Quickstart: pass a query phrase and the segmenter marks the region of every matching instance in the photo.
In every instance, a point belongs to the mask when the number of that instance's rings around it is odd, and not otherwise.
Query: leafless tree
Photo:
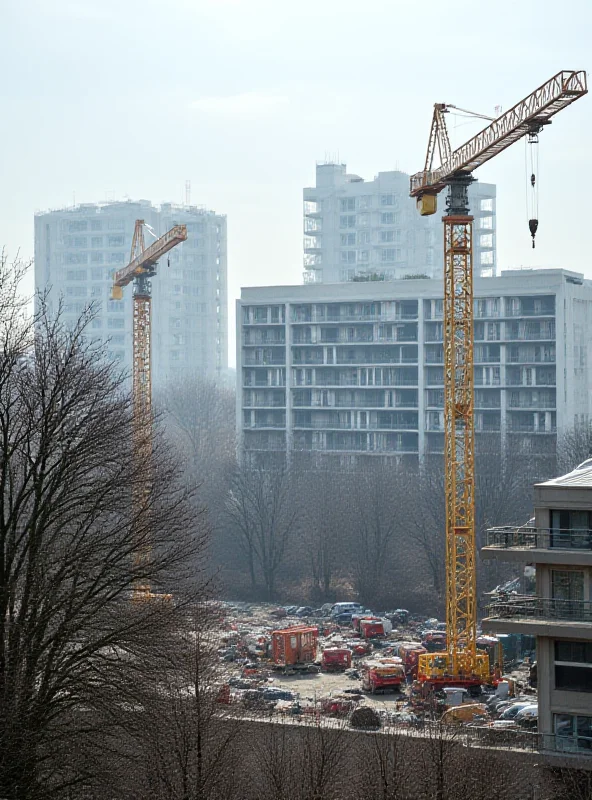
[[[36,320],[25,322],[14,297],[20,274],[1,275],[0,304],[6,311],[0,324],[1,349],[0,358],[0,797],[20,799],[54,797],[74,786],[91,783],[114,726],[109,725],[125,704],[133,704],[137,677],[168,662],[168,643],[177,629],[183,599],[193,588],[186,564],[204,536],[180,480],[179,466],[156,429],[150,464],[133,458],[132,407],[122,378],[107,361],[104,352],[87,339],[91,311],[69,328],[60,316],[50,318],[41,297]],[[132,602],[134,588],[149,583],[155,593],[175,592],[177,602],[161,600]]]
[[[288,725],[270,725],[260,724],[253,738],[253,752],[251,778],[254,791],[246,796],[258,800],[340,800],[349,796],[350,763],[354,745],[346,722],[328,726],[320,723],[294,726]]]
[[[557,444],[557,474],[565,474],[571,471],[581,463],[592,456],[592,425],[589,423],[578,423],[571,428],[564,431],[558,435]]]
[[[260,571],[264,584],[267,598],[272,599],[275,595],[278,571],[283,563],[291,538],[297,530],[298,506],[293,502],[291,476],[286,469],[269,470],[239,466],[232,477],[226,507],[229,523],[246,558],[253,588],[256,584],[256,568]]]

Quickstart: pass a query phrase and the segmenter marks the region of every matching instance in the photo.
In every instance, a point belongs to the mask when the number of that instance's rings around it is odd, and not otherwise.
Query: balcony
[[[571,565],[575,561],[579,564],[592,566],[592,530],[582,529],[561,529],[539,528],[524,526],[505,526],[492,528],[487,531],[487,544],[481,549],[482,558],[498,558],[505,561],[525,561],[543,564],[543,563]]]
[[[568,621],[588,624],[592,622],[592,601],[565,600],[552,598],[544,598],[529,596],[511,596],[507,599],[498,601],[487,607],[488,618],[505,619],[535,619],[555,621]]]
[[[388,423],[369,423],[365,426],[358,427],[354,426],[350,423],[314,420],[316,421],[302,422],[294,423],[294,429],[335,430],[345,430],[355,432],[398,431],[418,431],[418,426],[417,422]]]
[[[242,366],[255,367],[280,366],[285,366],[286,362],[285,356],[281,357],[269,358],[262,360],[263,361],[250,358],[248,356],[243,359]]]
[[[534,424],[513,422],[510,420],[507,428],[508,432],[525,433],[529,433],[534,435],[555,434],[557,430],[555,425],[551,425],[550,427],[540,428],[535,427]]]
[[[507,354],[506,359],[507,363],[512,364],[553,364],[557,361],[555,355],[541,356],[533,355],[535,356],[527,355],[521,355]]]
[[[285,429],[286,425],[285,422],[243,422],[243,429],[247,430],[260,429]]]

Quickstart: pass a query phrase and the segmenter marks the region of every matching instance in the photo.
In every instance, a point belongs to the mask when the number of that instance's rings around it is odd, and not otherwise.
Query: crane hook
[[[535,174],[533,173],[532,172],[530,179],[531,187],[533,187],[534,188],[536,180]]]
[[[538,227],[538,219],[530,219],[528,223],[532,239],[532,248],[535,249],[535,237]]]

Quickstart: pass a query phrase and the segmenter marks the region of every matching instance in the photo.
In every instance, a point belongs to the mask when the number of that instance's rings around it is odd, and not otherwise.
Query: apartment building
[[[345,164],[326,163],[316,166],[316,187],[304,188],[304,282],[334,283],[353,280],[357,277],[377,274],[391,280],[419,274],[431,277],[442,275],[443,266],[443,236],[441,218],[445,211],[445,191],[439,196],[439,213],[425,218],[417,212],[415,200],[409,197],[409,175],[399,171],[381,172],[370,182],[348,172]],[[476,274],[490,276],[496,275],[496,185],[476,182],[469,189],[471,212],[475,218],[474,262]]]
[[[482,623],[484,631],[494,633],[520,633],[537,637],[538,725],[543,748],[555,752],[592,755],[592,460],[588,460],[570,474],[534,486],[534,520],[522,527],[502,527],[489,530],[487,544],[481,551],[482,558],[512,562],[521,567],[528,564],[536,567],[536,594],[532,596],[511,596],[499,599],[489,607]]]
[[[109,356],[131,370],[132,340],[132,290],[126,290],[122,301],[110,301],[112,273],[128,263],[136,219],[144,219],[153,232],[145,231],[146,245],[176,224],[187,224],[188,239],[161,260],[157,276],[152,280],[153,316],[152,352],[154,386],[158,387],[168,379],[190,372],[217,374],[227,369],[228,336],[227,293],[226,217],[199,207],[163,204],[159,207],[145,200],[137,202],[117,202],[79,205],[70,208],[35,214],[35,283],[38,290],[47,290],[50,310],[55,311],[62,297],[63,320],[73,324],[90,301],[95,304],[97,313],[91,324],[91,333],[97,339],[108,343]]]
[[[444,434],[443,349],[443,286],[441,280],[420,279],[244,288],[237,304],[237,420],[241,445],[248,458],[305,456],[313,463],[337,456],[348,462],[379,456],[416,463],[419,457],[443,453]],[[563,270],[504,271],[498,278],[475,278],[475,426],[478,436],[489,432],[530,457],[555,454],[557,431],[589,420],[592,412],[592,372],[587,360],[592,348],[592,284],[580,274]]]

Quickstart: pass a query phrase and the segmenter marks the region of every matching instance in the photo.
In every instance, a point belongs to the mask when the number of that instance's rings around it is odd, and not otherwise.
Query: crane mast
[[[489,656],[477,651],[476,544],[475,517],[475,463],[473,329],[473,220],[469,208],[468,189],[473,180],[472,171],[525,135],[536,136],[557,112],[587,93],[586,73],[582,71],[561,71],[455,151],[451,151],[444,115],[450,106],[435,104],[424,169],[410,178],[410,195],[416,198],[419,212],[423,215],[435,214],[438,193],[448,186],[447,209],[444,218],[444,317],[443,338],[444,360],[444,445],[446,544],[445,550],[447,650],[443,653],[422,654],[419,660],[418,677],[433,686],[481,684],[490,680]],[[438,149],[441,165],[434,169],[433,163]]]
[[[114,273],[111,300],[122,300],[123,288],[133,281],[132,369],[133,425],[133,437],[134,459],[149,470],[152,457],[152,389],[151,334],[152,325],[151,278],[156,275],[158,259],[187,238],[186,225],[175,226],[145,249],[143,232],[144,220],[136,220],[132,242],[129,265]],[[133,499],[135,521],[142,514],[147,514],[148,498],[150,490],[150,478],[144,485],[136,488]],[[140,569],[149,557],[150,549],[142,536],[142,543],[137,545],[134,556],[136,566]],[[134,600],[148,599],[152,596],[149,583],[138,581],[134,588]],[[148,522],[144,518],[142,528]]]

